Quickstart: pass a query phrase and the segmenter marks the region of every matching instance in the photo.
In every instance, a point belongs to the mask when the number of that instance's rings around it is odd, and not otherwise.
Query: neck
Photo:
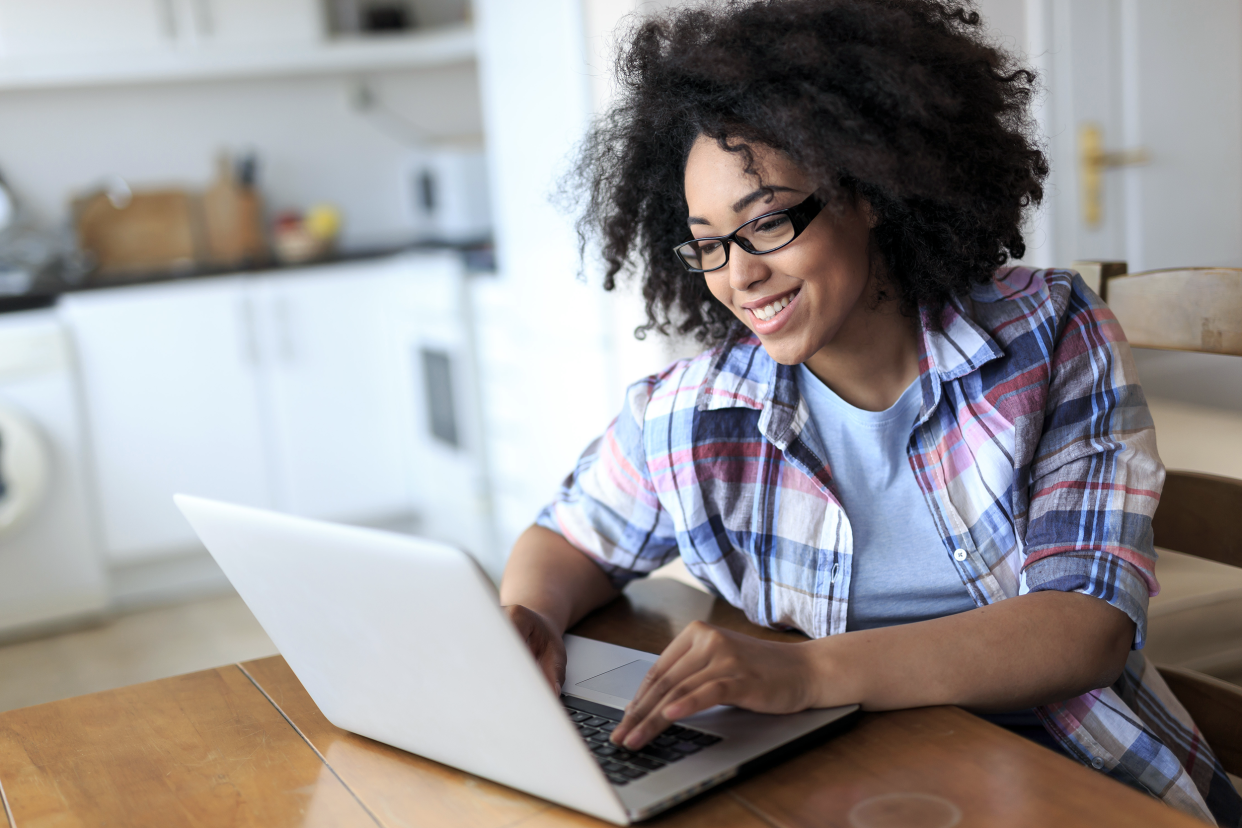
[[[809,370],[843,400],[858,408],[871,411],[880,411],[891,407],[918,376],[918,328],[914,321],[899,312],[896,301],[886,301],[873,308],[859,308],[859,312],[852,314],[830,343],[811,356],[805,363]]]

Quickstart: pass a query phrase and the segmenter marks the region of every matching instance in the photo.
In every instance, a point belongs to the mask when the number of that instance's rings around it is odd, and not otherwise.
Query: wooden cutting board
[[[98,264],[95,274],[99,278],[148,272],[191,269],[203,259],[198,206],[193,195],[183,190],[136,191],[124,207],[116,207],[103,192],[75,201],[74,212],[79,245],[94,255]]]

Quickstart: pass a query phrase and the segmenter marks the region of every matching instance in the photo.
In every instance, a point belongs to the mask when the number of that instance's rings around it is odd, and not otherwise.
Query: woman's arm
[[[692,624],[670,644],[645,679],[613,737],[615,742],[638,748],[672,722],[716,704],[730,704],[762,712],[778,713],[856,703],[871,711],[949,704],[985,711],[1015,710],[1070,698],[1113,683],[1121,673],[1135,636],[1135,624],[1125,613],[1102,600],[1077,593],[1045,591],[1012,598],[959,614],[906,625],[847,633],[798,644],[766,642],[699,623]]]
[[[505,570],[500,591],[500,601],[508,616],[523,636],[553,688],[559,694],[565,671],[565,652],[562,637],[566,629],[593,609],[611,600],[618,594],[601,568],[558,533],[536,525],[527,529],[515,543]]]

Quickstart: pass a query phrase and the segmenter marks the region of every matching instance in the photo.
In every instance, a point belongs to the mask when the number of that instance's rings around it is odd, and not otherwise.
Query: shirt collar
[[[696,408],[701,411],[735,408],[760,409],[759,429],[766,438],[783,451],[800,432],[810,414],[797,389],[795,368],[779,364],[769,356],[756,336],[750,335],[722,347],[713,362],[696,400]],[[944,306],[939,331],[931,325],[932,313],[927,307],[920,307],[920,344],[919,365],[923,402],[918,422],[924,422],[939,403],[942,382],[957,379],[975,371],[988,362],[1003,355],[1001,348],[989,334],[970,317],[968,299],[964,302],[954,300]]]

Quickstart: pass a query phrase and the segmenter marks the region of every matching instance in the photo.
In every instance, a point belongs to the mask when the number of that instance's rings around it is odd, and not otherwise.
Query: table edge
[[[242,662],[234,662],[233,664],[261,694],[298,736],[313,752],[325,768],[329,771],[379,828],[384,828],[384,824],[370,807],[359,795],[350,784],[345,781],[333,766],[298,726],[244,666]],[[10,828],[16,828],[11,821]]]
[[[0,778],[0,803],[3,807],[7,825],[11,828],[16,828],[16,824],[12,812],[12,810],[3,786],[3,780]]]

